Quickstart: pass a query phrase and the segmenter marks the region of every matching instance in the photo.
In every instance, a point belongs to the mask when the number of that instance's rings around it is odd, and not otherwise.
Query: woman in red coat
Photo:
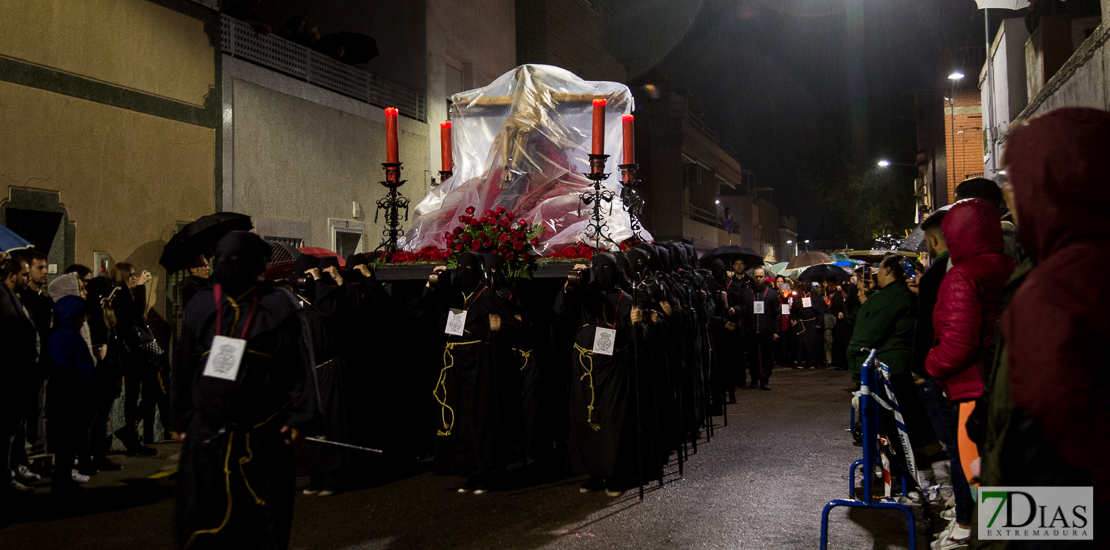
[[[1000,214],[995,206],[981,199],[966,199],[955,204],[944,217],[942,228],[949,250],[952,266],[944,277],[933,314],[934,343],[926,359],[926,369],[958,409],[958,452],[962,472],[951,472],[952,476],[963,475],[972,482],[971,464],[978,456],[977,447],[967,436],[966,421],[975,407],[975,400],[983,394],[984,382],[983,364],[1002,311],[1001,300],[1003,288],[1016,266],[1012,258],[1006,254],[1000,222]],[[938,539],[947,547],[970,538],[970,525],[961,525],[954,521]]]

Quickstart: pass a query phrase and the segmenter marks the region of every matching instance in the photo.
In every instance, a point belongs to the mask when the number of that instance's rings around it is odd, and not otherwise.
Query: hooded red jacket
[[[1020,242],[1037,265],[1026,277],[1002,319],[1002,333],[1008,352],[1010,395],[1014,409],[1024,409],[1044,438],[1068,465],[1085,470],[1092,478],[1097,500],[1110,504],[1110,470],[1106,463],[1110,450],[1110,358],[1110,321],[1106,291],[1110,283],[1110,238],[1107,233],[1110,216],[1110,112],[1086,108],[1064,108],[1039,116],[1011,133],[1006,153],[1016,206],[1016,221]],[[1083,282],[1061,291],[1059,276],[1081,268]]]
[[[1001,295],[1006,283],[1016,266],[1012,258],[1006,254],[998,208],[982,199],[967,199],[954,204],[943,219],[942,228],[948,246],[952,264],[941,285],[933,315],[934,343],[926,359],[926,370],[945,391],[952,402],[976,399],[983,393],[983,364],[987,349],[997,328],[1001,311]]]

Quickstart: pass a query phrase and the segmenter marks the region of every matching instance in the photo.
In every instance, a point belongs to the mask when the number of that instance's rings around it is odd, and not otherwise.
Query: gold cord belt
[[[517,352],[521,355],[524,360],[523,364],[520,368],[521,372],[527,367],[530,359],[530,356],[533,350],[523,350],[516,348],[512,349]]]
[[[596,393],[593,381],[593,350],[585,348],[576,343],[574,343],[575,348],[579,353],[579,360],[584,372],[580,377],[580,381],[589,378],[589,385],[591,393],[590,403],[587,406],[587,422],[594,431],[600,431],[600,425],[592,420],[592,415],[594,408]],[[589,366],[587,367],[584,359],[589,359]]]
[[[441,415],[442,429],[437,430],[437,436],[450,436],[454,423],[454,411],[446,402],[447,397],[446,378],[448,369],[453,368],[455,360],[451,351],[455,347],[480,343],[482,340],[475,340],[464,342],[448,342],[445,347],[444,354],[444,366],[439,375],[436,386],[433,391],[433,395],[441,406]],[[442,386],[443,390],[442,397],[439,390]],[[447,419],[450,414],[450,420]]]
[[[197,537],[201,535],[215,535],[225,528],[231,518],[232,508],[231,470],[229,466],[231,457],[235,431],[231,429],[228,433],[228,444],[223,469],[225,476],[225,481],[227,500],[227,506],[225,515],[220,525],[212,529],[199,530],[192,533],[184,548],[191,548],[196,542]],[[253,459],[253,452],[250,445],[250,432],[265,425],[275,418],[280,412],[279,410],[265,420],[251,427],[245,435],[245,446],[247,455],[238,459],[239,468],[244,484],[254,499],[256,505],[266,506],[266,502],[261,499],[253,489],[248,481],[243,467]]]

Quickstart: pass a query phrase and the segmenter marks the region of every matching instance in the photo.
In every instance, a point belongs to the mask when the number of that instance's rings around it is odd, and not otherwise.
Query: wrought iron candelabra
[[[384,210],[386,227],[382,232],[383,238],[377,249],[390,253],[398,251],[398,239],[404,236],[404,232],[401,228],[402,221],[399,214],[400,209],[404,208],[404,221],[408,221],[409,205],[409,199],[401,195],[397,189],[407,181],[399,179],[403,163],[398,163],[383,163],[382,165],[386,173],[386,179],[380,183],[388,189],[387,195],[377,201],[377,210],[375,214],[375,222],[377,222],[379,213]]]
[[[589,154],[591,172],[583,174],[593,182],[593,190],[579,195],[581,203],[592,209],[586,231],[588,236],[595,241],[595,248],[600,250],[602,241],[617,244],[607,232],[608,228],[606,220],[606,215],[601,212],[602,202],[610,203],[610,214],[615,193],[602,187],[602,182],[611,175],[604,172],[605,165],[609,155],[601,154]],[[581,215],[581,205],[578,213]]]
[[[640,164],[632,163],[618,165],[622,176],[622,182],[621,199],[630,219],[630,228],[634,237],[638,240],[642,240],[640,232],[642,226],[639,219],[645,202],[643,198],[636,189],[642,183],[635,177]]]

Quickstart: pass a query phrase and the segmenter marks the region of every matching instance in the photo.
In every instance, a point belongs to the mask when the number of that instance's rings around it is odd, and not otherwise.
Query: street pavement
[[[828,500],[846,497],[848,464],[861,456],[848,431],[848,375],[842,371],[780,369],[772,376],[772,391],[744,390],[737,394],[738,404],[729,406],[728,427],[718,424],[711,442],[702,438],[679,478],[676,463],[667,467],[664,485],[649,488],[642,503],[634,490],[614,499],[602,493],[580,494],[577,487],[585,478],[535,467],[512,469],[504,489],[483,495],[457,494],[458,478],[432,477],[428,462],[412,462],[402,467],[381,468],[384,475],[362,488],[329,497],[297,496],[291,548],[316,550],[381,549],[783,549],[819,547],[821,510]],[[115,457],[126,469],[95,476],[85,497],[58,500],[41,484],[34,495],[5,503],[0,523],[0,548],[7,550],[65,548],[125,550],[174,548],[172,525],[176,444],[159,444],[158,458]],[[831,513],[829,548],[908,548],[906,519],[900,512],[838,508]],[[918,548],[927,548],[928,535],[918,535]]]

